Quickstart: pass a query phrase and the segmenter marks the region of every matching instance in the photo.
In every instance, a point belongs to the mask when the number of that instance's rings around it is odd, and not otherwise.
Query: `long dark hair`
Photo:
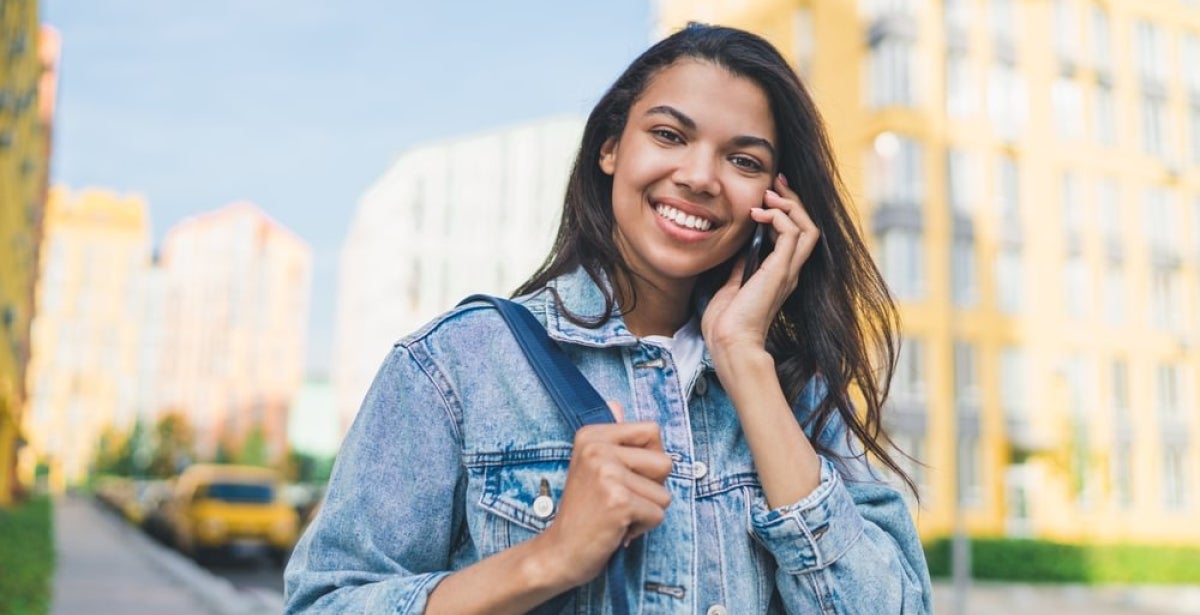
[[[588,118],[569,182],[557,239],[545,263],[514,294],[521,295],[538,290],[557,277],[582,266],[605,292],[605,311],[598,320],[586,321],[567,312],[567,317],[581,326],[599,326],[613,315],[617,299],[603,280],[630,280],[634,274],[615,245],[611,179],[599,166],[600,147],[609,139],[620,137],[632,106],[658,72],[684,58],[705,60],[757,84],[768,96],[779,139],[778,170],[786,176],[821,233],[820,244],[802,268],[797,289],[787,299],[769,330],[766,347],[775,359],[777,373],[789,402],[794,403],[812,377],[820,375],[828,394],[806,421],[813,434],[820,434],[836,412],[868,451],[904,480],[915,494],[915,485],[887,451],[890,440],[882,428],[881,413],[896,362],[898,315],[885,283],[860,236],[842,186],[821,116],[797,75],[771,44],[755,34],[727,27],[691,24],[639,55],[600,100]],[[729,274],[728,265],[702,274],[696,288],[709,288]],[[851,400],[852,387],[861,394],[865,407],[860,416]],[[630,284],[621,285],[630,292],[622,301],[637,301]]]

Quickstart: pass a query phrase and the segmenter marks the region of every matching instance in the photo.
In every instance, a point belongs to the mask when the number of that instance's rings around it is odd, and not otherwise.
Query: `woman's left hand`
[[[743,259],[739,259],[726,283],[714,294],[705,311],[702,322],[703,335],[718,362],[720,356],[736,351],[764,349],[768,329],[787,297],[796,289],[800,272],[818,242],[820,233],[784,176],[778,175],[773,189],[765,192],[765,208],[751,208],[750,216],[756,223],[766,223],[775,248],[763,259],[760,267],[742,287]]]

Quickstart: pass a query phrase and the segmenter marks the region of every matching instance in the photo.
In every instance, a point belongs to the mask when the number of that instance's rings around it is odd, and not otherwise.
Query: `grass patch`
[[[50,610],[52,579],[55,562],[52,519],[52,503],[48,497],[39,496],[8,509],[0,509],[0,615],[45,615]]]
[[[1200,548],[1141,545],[1096,545],[1061,543],[1040,540],[993,538],[972,538],[971,543],[971,566],[973,579],[1041,583],[1134,584],[1200,584]],[[925,545],[931,576],[948,577],[951,570],[951,538],[940,538]]]

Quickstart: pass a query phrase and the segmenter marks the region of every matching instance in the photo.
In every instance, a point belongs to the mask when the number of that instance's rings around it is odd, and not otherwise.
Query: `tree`
[[[170,411],[160,416],[155,425],[150,458],[147,470],[150,477],[165,478],[174,476],[194,458],[194,433],[186,416],[177,411]]]
[[[261,426],[255,426],[246,436],[243,440],[241,448],[237,456],[237,460],[239,464],[265,467],[269,467],[270,463],[268,447],[265,434]]]

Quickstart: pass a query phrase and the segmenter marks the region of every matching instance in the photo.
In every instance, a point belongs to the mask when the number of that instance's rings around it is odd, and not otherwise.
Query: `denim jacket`
[[[396,343],[379,372],[341,448],[322,509],[296,547],[285,573],[287,613],[422,613],[433,587],[450,573],[535,536],[554,522],[554,508],[534,501],[546,494],[556,503],[564,487],[573,436],[496,310],[482,303],[456,308]],[[819,487],[798,502],[773,510],[768,507],[734,409],[705,352],[701,372],[689,382],[680,382],[670,353],[631,334],[617,315],[595,330],[572,324],[557,307],[552,294],[545,289],[519,300],[529,308],[604,398],[622,403],[628,421],[657,421],[674,469],[665,483],[672,496],[662,524],[632,544],[627,553],[626,591],[633,613],[794,613],[916,614],[930,611],[930,583],[922,549],[908,511],[899,493],[879,479],[849,442],[844,424],[834,423],[815,438],[838,455],[823,459]],[[582,317],[600,314],[604,304],[601,291],[582,269],[552,282],[567,309]],[[608,613],[604,574],[575,590],[564,613]],[[815,379],[799,397],[793,410],[801,421],[821,400],[822,388]]]

